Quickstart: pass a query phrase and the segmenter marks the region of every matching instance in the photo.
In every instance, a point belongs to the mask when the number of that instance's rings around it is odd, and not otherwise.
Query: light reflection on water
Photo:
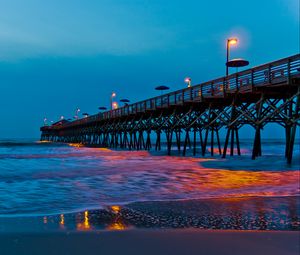
[[[105,149],[49,144],[40,144],[17,146],[4,146],[0,144],[0,196],[1,200],[0,215],[42,215],[55,213],[59,214],[75,211],[82,211],[114,204],[125,204],[129,202],[142,201],[189,199],[208,198],[219,198],[231,196],[239,197],[254,196],[290,196],[299,194],[299,166],[288,167],[285,163],[284,156],[278,156],[278,149],[282,144],[272,144],[266,148],[268,155],[255,161],[250,160],[249,155],[223,160],[219,158],[186,158],[175,156],[170,157],[160,153],[140,151],[114,151]],[[88,229],[91,225],[83,214],[78,229]],[[250,154],[250,147],[244,146],[243,152]],[[122,228],[122,223],[117,223],[114,228]],[[285,151],[282,147],[280,151]]]
[[[228,198],[204,200],[174,201],[134,203],[124,206],[114,205],[101,210],[92,210],[71,214],[48,216],[47,220],[43,217],[33,217],[26,219],[31,221],[31,228],[38,232],[42,226],[39,223],[43,222],[44,230],[53,231],[59,230],[64,231],[97,231],[101,230],[118,231],[135,228],[190,228],[213,229],[257,230],[300,230],[300,202],[299,197],[271,197],[249,198]]]

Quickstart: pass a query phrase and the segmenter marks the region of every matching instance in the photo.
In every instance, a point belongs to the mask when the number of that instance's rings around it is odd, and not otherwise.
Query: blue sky
[[[225,39],[231,36],[237,36],[240,44],[232,50],[232,57],[242,57],[248,59],[252,66],[295,54],[299,52],[299,0],[257,0],[247,1],[229,0],[225,1],[175,0],[170,1],[154,0],[95,0],[79,1],[53,0],[49,1],[33,0],[0,0],[0,112],[1,116],[0,137],[4,138],[23,137],[38,137],[44,116],[52,120],[58,119],[60,115],[72,117],[77,106],[85,112],[96,113],[99,106],[108,106],[110,92],[115,91],[120,98],[129,98],[132,102],[157,95],[153,88],[158,85],[164,84],[175,90],[185,86],[183,80],[185,76],[191,76],[195,84],[224,75],[225,69]]]

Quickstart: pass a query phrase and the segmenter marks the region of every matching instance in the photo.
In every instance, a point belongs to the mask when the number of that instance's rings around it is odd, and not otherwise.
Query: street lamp
[[[229,62],[230,46],[236,45],[238,41],[238,39],[236,38],[231,38],[227,39],[227,46],[226,44],[227,52],[226,67],[226,75],[227,77],[229,73],[228,69],[229,71],[227,64]]]
[[[190,77],[186,77],[184,81],[184,82],[188,84],[188,88],[191,87],[191,78]]]
[[[110,103],[111,109],[112,111],[114,106],[113,105],[113,98],[116,97],[116,93],[114,92],[113,91],[110,98]]]
[[[117,102],[113,102],[112,105],[112,109],[114,110],[118,108],[118,103]]]
[[[75,112],[75,119],[77,120],[78,119],[78,115],[80,111],[80,109],[78,107]]]
[[[47,118],[45,116],[44,121],[44,126],[47,126]]]

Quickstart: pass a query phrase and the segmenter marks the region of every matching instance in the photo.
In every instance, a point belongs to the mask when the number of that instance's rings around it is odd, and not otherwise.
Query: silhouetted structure
[[[202,156],[206,155],[207,147],[210,142],[210,153],[214,156],[214,146],[216,141],[218,154],[226,157],[228,145],[230,149],[230,155],[234,155],[235,147],[238,155],[240,155],[240,148],[238,130],[245,125],[250,125],[255,129],[255,133],[252,157],[254,159],[262,154],[261,147],[261,130],[267,123],[277,123],[285,128],[286,138],[286,149],[285,154],[287,161],[291,164],[296,133],[296,128],[299,123],[300,95],[300,53],[293,56],[276,61],[201,84],[152,98],[113,110],[93,115],[83,119],[57,126],[46,126],[41,128],[42,133],[41,140],[54,141],[72,143],[77,143],[114,148],[141,149],[149,150],[152,146],[151,137],[155,137],[155,150],[161,150],[161,133],[166,135],[168,155],[174,146],[185,155],[187,147],[193,148],[194,156],[196,152],[196,144],[200,143]],[[223,149],[221,147],[219,132],[220,128],[226,128],[227,132]]]

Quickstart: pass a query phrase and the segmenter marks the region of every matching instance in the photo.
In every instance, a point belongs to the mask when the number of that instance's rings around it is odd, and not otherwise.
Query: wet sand
[[[300,228],[300,197],[233,197],[233,198],[168,201],[139,202],[123,205],[109,205],[105,208],[57,215],[24,216],[16,217],[0,217],[0,239],[1,255],[70,254],[111,254],[138,255],[156,254],[160,255],[177,254],[226,254],[265,254],[299,254]]]
[[[93,255],[105,254],[112,255],[116,254],[133,255],[172,255],[200,255],[198,254],[223,255],[264,255],[268,254],[277,255],[299,255],[299,232],[271,231],[235,231],[184,229],[186,230],[168,230],[129,230],[122,232],[113,231],[70,233],[14,234],[0,235],[0,240],[1,254],[6,255],[61,255],[75,255],[80,254]]]

